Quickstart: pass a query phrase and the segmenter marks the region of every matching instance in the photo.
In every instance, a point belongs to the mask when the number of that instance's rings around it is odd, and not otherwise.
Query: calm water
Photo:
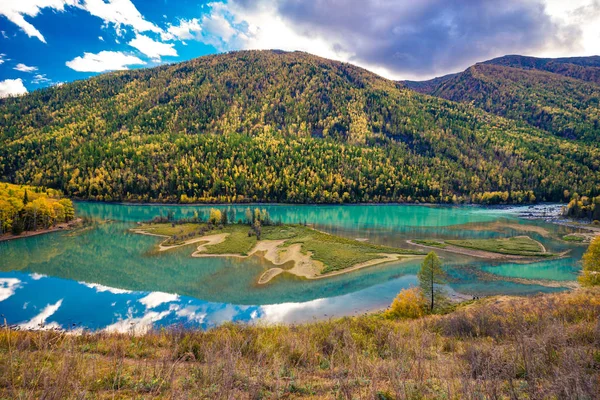
[[[152,326],[179,324],[190,326],[210,327],[226,321],[258,321],[293,322],[340,315],[352,315],[387,306],[400,289],[415,285],[418,262],[377,266],[324,280],[308,281],[283,275],[263,287],[256,285],[256,279],[270,266],[258,257],[243,260],[224,258],[190,258],[193,247],[157,254],[151,250],[161,238],[132,234],[127,231],[138,222],[173,211],[177,217],[193,216],[194,210],[206,215],[211,206],[137,206],[94,203],[77,203],[78,215],[93,218],[91,227],[70,232],[61,232],[0,243],[0,311],[10,323],[34,328],[41,323],[48,327],[103,329],[123,331],[133,329],[141,331]],[[401,206],[397,205],[319,206],[264,205],[273,218],[288,223],[308,222],[322,230],[351,238],[366,238],[370,242],[409,248],[405,240],[417,238],[476,238],[503,237],[526,234],[543,243],[550,251],[557,252],[570,249],[569,257],[524,265],[484,261],[454,254],[440,253],[450,276],[449,290],[468,295],[529,294],[561,290],[540,285],[538,280],[569,281],[576,279],[584,246],[565,243],[557,239],[573,229],[542,222],[519,219],[509,211],[474,207]],[[234,206],[237,216],[242,218],[246,206]],[[532,281],[517,283],[510,278],[524,278]]]

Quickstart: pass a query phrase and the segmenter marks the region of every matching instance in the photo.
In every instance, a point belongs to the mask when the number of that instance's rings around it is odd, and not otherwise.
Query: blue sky
[[[391,79],[423,79],[461,70],[475,62],[507,54],[522,54],[540,56],[592,55],[600,53],[600,3],[594,0],[503,0],[421,0],[417,2],[406,0],[215,0],[208,1],[139,0],[1,0],[0,8],[0,96],[16,95],[43,87],[85,78],[112,70],[146,67],[186,60],[208,54],[241,49],[266,49],[301,50],[329,58],[355,63]]]

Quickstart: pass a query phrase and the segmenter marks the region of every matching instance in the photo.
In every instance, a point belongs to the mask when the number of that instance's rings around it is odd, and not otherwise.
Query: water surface
[[[268,285],[257,286],[256,280],[270,265],[257,256],[242,260],[233,258],[191,258],[193,245],[158,254],[153,250],[161,238],[132,234],[128,230],[139,222],[172,212],[177,217],[191,217],[195,211],[206,216],[211,206],[126,205],[82,202],[76,204],[79,215],[91,218],[94,222],[87,228],[69,232],[60,232],[0,243],[0,310],[9,323],[32,327],[41,323],[49,327],[124,330],[175,324],[208,327],[227,321],[268,321],[289,322],[360,313],[387,306],[399,290],[415,285],[419,261],[381,265],[314,282],[281,274]],[[410,205],[298,206],[294,205],[259,205],[268,210],[273,219],[288,223],[309,223],[321,230],[351,238],[362,238],[374,243],[410,248],[405,240],[419,238],[493,238],[526,234],[541,242],[552,252],[570,250],[568,257],[558,260],[546,260],[528,265],[485,261],[451,253],[440,253],[450,279],[448,290],[468,295],[518,294],[522,295],[561,290],[538,285],[536,280],[571,281],[576,279],[584,246],[562,242],[559,238],[573,229],[538,221],[519,219],[513,211],[475,207],[418,206]],[[247,205],[213,207],[233,211],[242,219]],[[511,278],[531,279],[531,284],[513,282]]]

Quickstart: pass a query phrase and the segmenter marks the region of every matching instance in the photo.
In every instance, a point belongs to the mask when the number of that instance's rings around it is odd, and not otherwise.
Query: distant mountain
[[[550,72],[569,77],[600,84],[600,56],[561,58],[540,58],[512,55],[505,56],[484,62],[484,64],[489,64],[524,69],[533,69]]]
[[[569,141],[546,132],[484,112],[472,106],[416,93],[356,66],[328,60],[300,52],[246,51],[202,57],[187,62],[148,69],[120,71],[33,92],[23,97],[0,100],[0,178],[12,182],[37,184],[61,189],[67,194],[78,198],[109,201],[227,202],[238,201],[321,202],[522,202],[537,200],[566,200],[565,190],[594,195],[600,187],[600,151],[583,141]]]
[[[443,76],[434,78],[430,80],[422,81],[414,81],[406,80],[401,82],[404,86],[420,93],[428,94],[432,94],[440,85],[449,80],[460,74],[457,73],[455,74],[450,74]]]
[[[472,66],[463,72],[422,82],[403,82],[406,86],[420,92],[450,100],[471,104],[486,111],[511,119],[524,122],[560,137],[585,141],[592,144],[600,142],[600,85],[595,84],[600,81],[600,57],[586,57],[551,59],[517,56],[505,56]]]

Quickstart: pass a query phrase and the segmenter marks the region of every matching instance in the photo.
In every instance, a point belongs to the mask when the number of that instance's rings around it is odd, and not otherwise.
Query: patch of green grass
[[[581,242],[585,241],[585,237],[578,235],[574,234],[570,234],[562,237],[562,238],[564,241],[575,242]]]
[[[257,238],[253,235],[248,237],[249,226],[245,225],[229,225],[221,229],[216,229],[206,234],[210,234],[229,233],[224,242],[214,245],[207,246],[205,253],[210,254],[236,254],[247,255],[257,243]]]
[[[176,236],[185,236],[192,233],[197,231],[206,224],[199,224],[189,223],[183,224],[161,223],[156,224],[144,224],[137,227],[134,229],[139,229],[149,233],[160,235],[169,236],[169,237]]]
[[[311,228],[300,226],[295,226],[296,230],[296,236],[291,238],[286,241],[285,245],[300,243],[304,252],[311,252],[313,259],[323,262],[325,266],[322,273],[332,272],[345,269],[360,263],[372,260],[377,258],[381,258],[380,253],[399,254],[421,254],[423,253],[410,250],[390,247],[371,244],[328,234],[317,231]]]
[[[483,239],[461,240],[447,240],[444,242],[455,246],[503,254],[529,256],[544,257],[553,256],[553,254],[545,252],[543,246],[538,242],[526,236],[519,236],[506,239]]]
[[[439,241],[433,240],[428,240],[425,239],[421,240],[415,240],[411,241],[417,244],[427,246],[440,248],[444,248],[448,246],[447,244]]]
[[[267,226],[262,228],[262,234],[261,239],[266,240],[285,240],[297,237],[300,235],[306,234],[306,229],[311,229],[300,225],[281,225],[279,226]]]

